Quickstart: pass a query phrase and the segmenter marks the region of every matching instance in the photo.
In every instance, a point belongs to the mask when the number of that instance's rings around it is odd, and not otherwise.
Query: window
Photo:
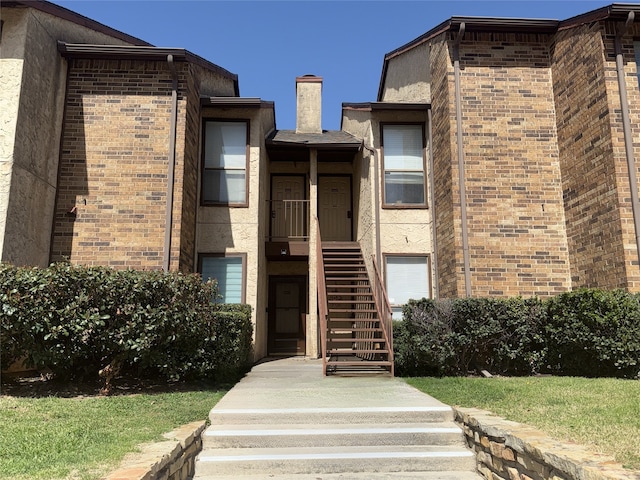
[[[427,256],[419,256],[397,255],[399,256],[386,255],[386,275],[387,293],[393,312],[393,319],[398,320],[402,319],[402,306],[407,303],[409,299],[430,298],[430,288],[428,258]]]
[[[389,206],[426,206],[425,182],[423,149],[424,145],[423,140],[424,136],[423,125],[383,125],[382,132],[384,175],[384,205]]]
[[[245,299],[244,290],[244,255],[232,256],[208,255],[202,255],[200,258],[200,272],[204,280],[213,279],[217,280],[219,294],[222,296],[215,300],[220,303],[244,303]]]
[[[248,131],[248,121],[206,121],[204,136],[204,155],[202,181],[202,204],[238,205],[247,206],[247,181],[248,149],[247,145]]]

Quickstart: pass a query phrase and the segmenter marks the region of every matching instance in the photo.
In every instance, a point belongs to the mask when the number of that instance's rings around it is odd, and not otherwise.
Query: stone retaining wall
[[[579,445],[561,442],[550,438],[540,431],[526,425],[506,420],[483,410],[467,408],[454,408],[455,420],[463,428],[468,446],[476,452],[477,468],[480,474],[488,480],[608,480],[612,479],[625,480],[640,480],[640,471],[626,470],[610,456],[591,452]]]
[[[171,432],[163,434],[167,441],[142,445],[141,452],[126,457],[119,468],[101,480],[186,480],[194,476],[195,458],[202,448],[201,435],[205,428],[205,422],[201,421],[184,425]]]

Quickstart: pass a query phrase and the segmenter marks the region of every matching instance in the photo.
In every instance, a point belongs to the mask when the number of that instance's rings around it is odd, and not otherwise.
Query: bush
[[[472,369],[485,368],[497,373],[529,374],[538,370],[540,360],[534,350],[541,348],[542,307],[538,300],[517,298],[508,299],[467,298],[463,299],[410,301],[404,308],[403,313],[404,320],[394,326],[394,343],[396,350],[396,370],[405,375],[456,375],[465,374]]]
[[[581,289],[546,300],[514,298],[504,299],[476,298],[410,301],[403,310],[404,321],[394,324],[394,339],[396,370],[400,375],[463,375],[470,371],[485,368],[493,373],[519,375],[547,372],[562,375],[640,377],[640,297],[621,290],[607,291],[592,289]]]
[[[229,307],[233,314],[225,313],[225,306],[210,303],[217,293],[215,282],[202,282],[200,276],[152,271],[114,270],[102,267],[82,267],[61,263],[45,269],[0,266],[0,300],[2,304],[0,332],[2,363],[5,367],[13,360],[26,356],[28,365],[37,368],[49,367],[57,378],[91,380],[101,376],[107,383],[121,371],[140,377],[158,376],[171,380],[206,377],[227,379],[244,371],[251,359],[251,336],[252,332],[250,307]]]
[[[640,373],[640,304],[639,297],[621,290],[608,291],[593,289],[582,289],[556,296],[547,302],[547,314],[546,335],[549,350],[548,359],[550,371],[558,374],[587,376],[591,377],[602,376],[638,377]]]

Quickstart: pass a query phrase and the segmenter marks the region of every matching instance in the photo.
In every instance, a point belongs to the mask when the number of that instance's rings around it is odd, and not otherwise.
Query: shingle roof
[[[323,149],[323,148],[338,149],[350,149],[356,151],[360,149],[362,141],[354,136],[342,131],[334,130],[325,131],[316,134],[312,133],[296,133],[295,130],[277,130],[267,138],[267,144],[280,147],[291,147],[298,148],[303,147]]]

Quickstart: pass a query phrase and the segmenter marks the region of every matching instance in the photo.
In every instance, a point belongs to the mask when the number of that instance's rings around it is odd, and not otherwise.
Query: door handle
[[[352,213],[351,211],[347,211],[347,218],[351,219],[352,217]]]

